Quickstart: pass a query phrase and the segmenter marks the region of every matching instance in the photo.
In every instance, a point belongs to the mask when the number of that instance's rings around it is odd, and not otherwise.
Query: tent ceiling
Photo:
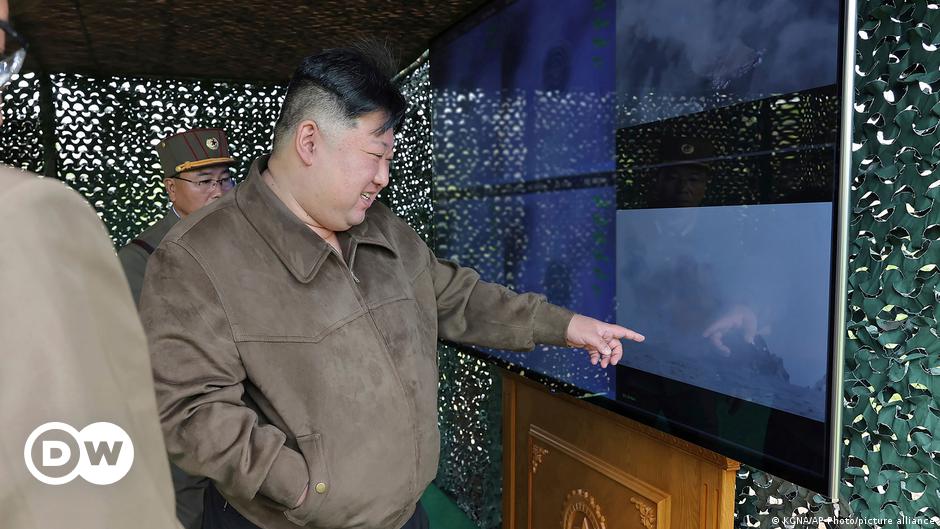
[[[101,76],[150,76],[180,78],[203,78],[250,81],[285,81],[303,57],[321,49],[344,45],[358,38],[373,38],[388,42],[404,68],[429,46],[430,40],[480,5],[480,0],[410,0],[388,1],[344,0],[274,0],[258,1],[236,0],[12,0],[11,5],[12,23],[31,42],[27,69]]]

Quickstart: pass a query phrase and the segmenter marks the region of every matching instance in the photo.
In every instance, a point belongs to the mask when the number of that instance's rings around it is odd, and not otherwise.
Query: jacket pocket
[[[323,504],[326,500],[332,487],[328,466],[326,462],[321,434],[313,433],[296,439],[299,450],[304,457],[309,474],[308,493],[301,505],[284,513],[291,522],[301,526],[305,525],[318,515]]]

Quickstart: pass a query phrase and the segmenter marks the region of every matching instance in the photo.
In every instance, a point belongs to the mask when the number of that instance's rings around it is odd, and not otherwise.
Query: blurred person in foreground
[[[0,165],[0,289],[0,342],[3,352],[3,365],[0,369],[0,415],[5,419],[0,441],[0,524],[5,529],[85,528],[90,529],[126,527],[164,529],[177,527],[169,470],[160,433],[146,343],[127,284],[104,226],[86,201],[62,182]],[[27,469],[27,459],[38,454],[41,465],[61,454],[47,449],[40,435],[31,454],[24,449],[32,432],[48,422],[64,422],[79,431],[92,423],[111,422],[125,431],[133,442],[134,458],[127,475],[111,485],[93,485],[79,476],[67,484],[53,485],[42,482]],[[27,45],[8,22],[8,2],[0,0],[0,91],[23,64]],[[39,466],[44,475],[69,469]],[[50,430],[50,435],[67,441],[62,430]],[[80,447],[76,442],[70,455],[76,457]]]

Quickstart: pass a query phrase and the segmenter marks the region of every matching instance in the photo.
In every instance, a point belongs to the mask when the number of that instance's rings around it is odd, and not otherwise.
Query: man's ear
[[[322,130],[314,120],[303,120],[297,127],[294,137],[294,147],[296,152],[305,165],[313,165],[316,151],[320,146],[323,141],[323,135]]]
[[[171,202],[175,202],[176,191],[175,187],[177,183],[175,179],[169,177],[164,179],[164,184],[166,188],[169,198]]]

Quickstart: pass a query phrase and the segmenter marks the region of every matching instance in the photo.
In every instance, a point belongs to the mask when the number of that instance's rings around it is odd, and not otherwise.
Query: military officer
[[[147,263],[151,254],[176,222],[218,198],[235,186],[230,167],[235,161],[230,154],[228,141],[222,129],[192,129],[163,139],[157,146],[167,192],[172,205],[162,219],[143,232],[120,250],[118,255],[131,288],[135,303],[139,303],[140,293]],[[204,491],[208,482],[207,478],[190,476],[171,464],[172,475],[176,498],[177,517],[186,529],[199,529],[202,525]]]
[[[224,131],[220,129],[192,129],[163,139],[157,147],[167,192],[172,205],[164,217],[120,249],[118,255],[130,285],[135,302],[139,303],[140,292],[148,259],[150,255],[177,221],[220,197],[235,186],[229,166],[235,162],[230,154],[228,141]]]

